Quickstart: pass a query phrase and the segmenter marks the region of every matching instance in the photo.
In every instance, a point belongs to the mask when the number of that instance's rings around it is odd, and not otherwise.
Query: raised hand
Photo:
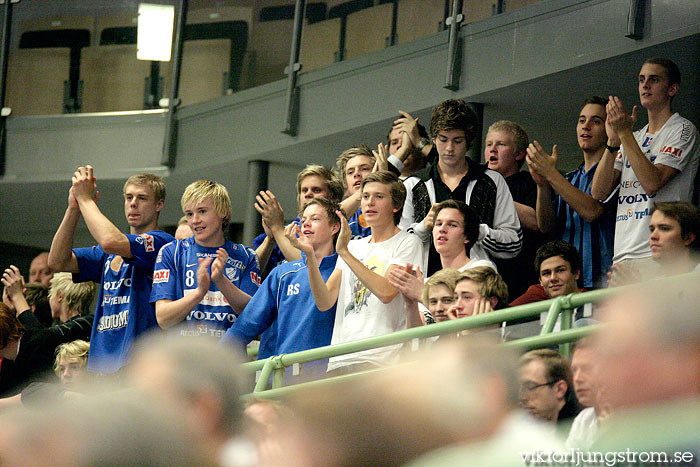
[[[261,221],[264,232],[268,238],[272,241],[275,241],[272,231],[265,220],[263,218],[262,221]]]
[[[431,232],[433,228],[435,223],[435,219],[438,203],[436,203],[431,206],[431,208],[429,212],[426,216],[423,221],[426,231]]]
[[[609,280],[608,287],[615,287],[634,284],[641,282],[643,277],[640,271],[636,267],[629,265],[625,265],[620,263],[612,264],[611,270],[608,274]]]
[[[382,171],[388,169],[388,149],[386,145],[379,142],[377,151],[372,150],[372,152],[375,157],[375,163],[373,167],[372,172]]]
[[[211,264],[211,281],[217,283],[224,277],[223,272],[225,270],[226,262],[228,258],[228,252],[223,248],[217,248],[217,254]]]
[[[481,298],[476,299],[473,307],[473,311],[472,316],[488,313],[494,310],[493,309],[490,300],[486,298],[481,297]]]
[[[206,295],[211,283],[211,280],[209,271],[209,267],[212,263],[214,258],[210,257],[208,258],[199,258],[198,260],[199,264],[196,275],[197,281],[197,289],[202,296]]]
[[[608,123],[613,132],[618,136],[623,132],[631,132],[637,117],[637,105],[634,106],[630,115],[625,108],[622,101],[617,96],[609,96],[609,100],[606,109],[607,114],[606,123],[606,128],[607,130]]]
[[[341,224],[341,228],[336,241],[336,252],[340,253],[346,251],[347,247],[352,235],[349,225],[347,220],[343,214],[339,209],[336,213],[340,220]]]
[[[69,188],[68,203],[69,208],[75,210],[79,210],[79,205],[75,196],[73,192],[73,187]]]
[[[403,162],[407,159],[409,155],[413,152],[415,148],[407,132],[402,132],[401,135],[402,141],[401,145],[396,152],[395,157],[396,157]]]
[[[547,154],[538,141],[534,141],[528,146],[526,159],[528,164],[528,167],[535,181],[539,185],[544,185],[558,172],[556,166],[558,158],[557,145],[553,146],[551,155]]]
[[[96,200],[97,194],[97,186],[96,179],[94,176],[92,166],[88,165],[87,166],[78,168],[72,178],[72,186],[71,191],[76,201],[87,200]],[[70,203],[70,196],[69,198],[69,205]]]
[[[417,302],[421,300],[421,292],[424,281],[424,278],[419,266],[414,272],[413,265],[409,263],[405,267],[397,266],[392,268],[388,273],[387,278],[390,284],[401,292],[405,297]]]
[[[403,116],[393,122],[393,127],[398,129],[406,134],[409,138],[412,144],[415,148],[420,142],[421,138],[418,129],[418,118],[414,119],[411,115],[404,111],[398,110],[399,114]]]
[[[10,301],[14,303],[18,296],[24,296],[23,288],[24,284],[24,280],[19,270],[16,266],[12,265],[4,271],[1,281],[5,287],[5,291]]]
[[[260,213],[263,219],[271,230],[278,228],[282,228],[284,224],[284,215],[283,210],[280,204],[277,200],[275,196],[271,191],[267,190],[268,191],[261,191],[256,197],[256,201],[254,205],[255,209]]]
[[[301,234],[301,229],[296,223],[292,223],[286,227],[285,226],[284,232],[285,236],[292,246],[297,249],[301,251],[308,256],[313,255],[314,251],[310,239],[305,236]]]

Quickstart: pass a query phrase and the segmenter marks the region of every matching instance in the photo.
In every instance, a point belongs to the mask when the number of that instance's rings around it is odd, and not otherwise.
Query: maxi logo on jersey
[[[161,269],[159,270],[155,270],[153,274],[153,283],[163,283],[168,282],[170,273],[170,269]]]
[[[663,153],[668,154],[673,157],[680,160],[681,159],[682,151],[680,148],[677,148],[669,146],[664,146],[661,150],[660,152]]]
[[[148,234],[141,234],[135,239],[139,243],[144,244],[144,248],[146,252],[152,252],[155,250],[154,237]]]

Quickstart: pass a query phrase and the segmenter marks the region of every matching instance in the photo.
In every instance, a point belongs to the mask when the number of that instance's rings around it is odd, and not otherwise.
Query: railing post
[[[461,14],[462,8],[462,0],[453,0],[452,7],[451,16],[446,19],[446,23],[449,27],[449,36],[446,78],[444,87],[451,90],[455,90],[459,89],[459,72],[461,68],[461,60],[458,60],[461,50],[459,38],[459,26],[465,17]]]
[[[288,66],[285,71],[288,76],[287,81],[285,126],[282,132],[291,136],[296,136],[297,132],[299,100],[297,82],[297,76],[300,69],[299,58],[305,11],[306,0],[296,0],[292,40],[290,52],[290,57]]]
[[[188,8],[188,0],[178,0],[177,15],[175,30],[174,47],[172,61],[172,73],[170,90],[168,102],[168,119],[165,130],[162,164],[168,167],[173,168],[175,164],[177,145],[178,124],[176,115],[179,104],[179,87],[185,28]]]
[[[259,377],[256,383],[254,388],[254,392],[258,392],[266,390],[267,386],[267,383],[271,376],[274,365],[273,358],[268,358],[270,359],[266,360]]]
[[[571,329],[573,320],[573,309],[571,301],[572,294],[569,295],[561,297],[560,296],[562,305],[560,330],[562,331]],[[559,345],[559,350],[561,355],[565,357],[569,356],[571,344],[569,343],[564,343]]]
[[[273,361],[274,367],[272,378],[272,389],[275,389],[284,386],[284,377],[285,367],[282,362],[282,358],[284,354],[277,356],[273,357]]]
[[[552,332],[562,308],[562,297],[557,297],[551,304],[541,331],[540,334],[541,335],[547,334]]]

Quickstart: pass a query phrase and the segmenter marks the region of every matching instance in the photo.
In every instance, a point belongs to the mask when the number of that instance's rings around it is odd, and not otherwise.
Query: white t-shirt
[[[359,279],[339,256],[335,267],[342,271],[335,321],[331,342],[332,345],[387,334],[406,328],[403,296],[399,292],[390,303],[384,305]],[[405,266],[408,262],[424,270],[422,243],[418,237],[402,230],[389,239],[378,243],[370,243],[371,237],[349,241],[348,248],[351,254],[371,270],[383,277],[391,264]],[[329,371],[347,365],[362,363],[372,363],[379,366],[394,363],[398,357],[398,351],[402,345],[395,345],[331,358],[328,367]]]
[[[577,448],[584,450],[589,450],[598,437],[598,430],[597,415],[593,407],[589,407],[582,410],[575,418],[573,422],[567,439],[565,444],[568,449]]]
[[[700,145],[696,144],[699,132],[691,122],[675,113],[668,120],[656,134],[647,134],[648,125],[634,133],[635,138],[645,156],[654,164],[662,164],[681,171],[653,196],[648,196],[638,180],[623,150],[618,153],[614,167],[621,172],[615,232],[613,263],[619,262],[624,259],[638,259],[652,256],[649,244],[649,219],[654,201],[692,201],[693,186],[700,156]]]

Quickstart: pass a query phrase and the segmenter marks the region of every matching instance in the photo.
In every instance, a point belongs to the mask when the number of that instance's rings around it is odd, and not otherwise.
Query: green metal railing
[[[421,339],[468,330],[521,319],[539,317],[540,313],[548,312],[540,336],[530,337],[509,342],[504,345],[526,349],[560,344],[560,353],[568,355],[570,343],[597,329],[599,325],[576,329],[571,329],[573,310],[579,306],[600,301],[621,289],[609,290],[604,289],[568,295],[549,300],[523,305],[480,315],[398,331],[393,333],[351,342],[326,346],[288,354],[284,354],[242,364],[245,371],[252,372],[260,371],[254,391],[254,396],[275,397],[303,386],[328,383],[336,378],[291,386],[282,389],[285,369],[291,366],[351,353],[414,341],[414,346],[420,345]],[[553,333],[557,318],[561,315],[561,332]],[[272,390],[266,390],[271,376],[272,378]]]

